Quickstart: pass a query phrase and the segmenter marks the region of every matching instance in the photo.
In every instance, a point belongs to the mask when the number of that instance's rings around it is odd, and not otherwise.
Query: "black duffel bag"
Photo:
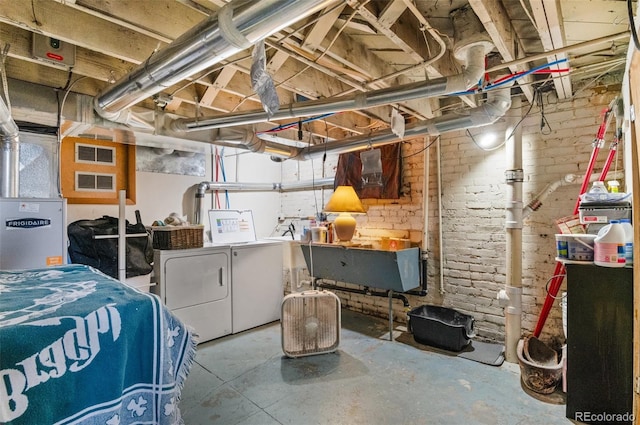
[[[103,216],[103,218],[79,220],[69,224],[67,229],[69,244],[68,251],[71,262],[91,266],[114,278],[118,279],[118,218]],[[126,237],[126,278],[149,274],[153,268],[153,249],[150,234],[140,220],[139,211],[136,211],[137,223],[133,224],[126,220],[126,234],[143,234],[139,237]],[[104,235],[114,235],[114,238],[95,238]]]

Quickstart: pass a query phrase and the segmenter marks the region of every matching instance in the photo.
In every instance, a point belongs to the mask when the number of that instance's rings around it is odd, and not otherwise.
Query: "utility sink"
[[[367,287],[391,290],[398,292],[405,292],[420,286],[420,259],[419,248],[415,247],[396,251],[388,251],[350,247],[334,244],[315,244],[299,244],[311,276],[321,278],[362,285]]]

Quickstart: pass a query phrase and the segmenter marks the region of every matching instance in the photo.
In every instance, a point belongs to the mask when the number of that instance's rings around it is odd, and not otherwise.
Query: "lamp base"
[[[348,213],[340,213],[335,219],[333,223],[335,232],[337,237],[339,241],[344,242],[350,241],[353,237],[355,230],[356,226],[356,222],[355,218]]]

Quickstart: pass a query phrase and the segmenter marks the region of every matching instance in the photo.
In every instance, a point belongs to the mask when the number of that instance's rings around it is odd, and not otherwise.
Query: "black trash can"
[[[423,305],[413,309],[408,313],[409,319],[409,329],[412,333],[416,342],[427,345],[451,351],[461,351],[467,346],[475,335],[474,328],[475,319],[471,316],[450,308],[432,305]]]

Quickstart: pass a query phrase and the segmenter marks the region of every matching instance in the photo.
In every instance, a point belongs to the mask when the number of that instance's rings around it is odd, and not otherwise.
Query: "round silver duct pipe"
[[[0,176],[0,197],[4,198],[9,197],[19,197],[19,129],[15,122],[12,118],[9,110],[2,97],[0,97],[0,163],[1,167]]]
[[[448,132],[488,125],[494,123],[508,111],[511,105],[510,87],[504,87],[487,92],[488,102],[468,110],[464,116],[457,113],[449,113],[433,119],[420,121],[406,127],[404,137],[409,138],[421,135],[436,135]],[[309,159],[321,156],[328,152],[333,153],[347,153],[370,147],[376,147],[395,142],[400,138],[389,129],[362,136],[357,136],[337,141],[314,145],[306,148],[299,149],[294,158],[299,159]]]
[[[297,191],[321,189],[334,187],[334,177],[319,179],[281,183],[253,183],[231,182],[201,182],[196,189],[195,202],[195,215],[194,220],[195,224],[202,224],[202,200],[207,192],[219,190],[234,191],[259,191],[263,192],[270,191],[286,192]]]
[[[442,95],[446,92],[447,78],[440,78],[435,80],[410,84],[398,87],[391,87],[350,96],[300,102],[282,106],[275,114],[269,115],[262,109],[232,114],[226,114],[207,118],[191,119],[180,119],[172,122],[172,130],[193,131],[257,123],[273,120],[319,115],[391,104],[401,101],[425,97],[433,97]]]
[[[486,41],[471,43],[460,49],[460,55],[464,59],[465,67],[463,73],[452,76],[371,91],[354,95],[301,102],[281,106],[280,110],[269,116],[263,109],[195,119],[180,119],[173,121],[170,125],[172,130],[179,131],[196,131],[217,128],[235,126],[288,118],[294,118],[370,108],[420,98],[431,98],[465,91],[476,84],[482,77],[484,73],[484,56],[491,48]]]
[[[126,115],[122,118],[120,112],[153,95],[251,46],[256,42],[273,34],[285,27],[330,5],[336,0],[264,0],[258,1],[234,0],[221,8],[218,14],[208,18],[185,33],[170,44],[151,55],[144,63],[95,98],[94,107],[97,113],[104,118],[113,121],[120,119],[127,119]]]

